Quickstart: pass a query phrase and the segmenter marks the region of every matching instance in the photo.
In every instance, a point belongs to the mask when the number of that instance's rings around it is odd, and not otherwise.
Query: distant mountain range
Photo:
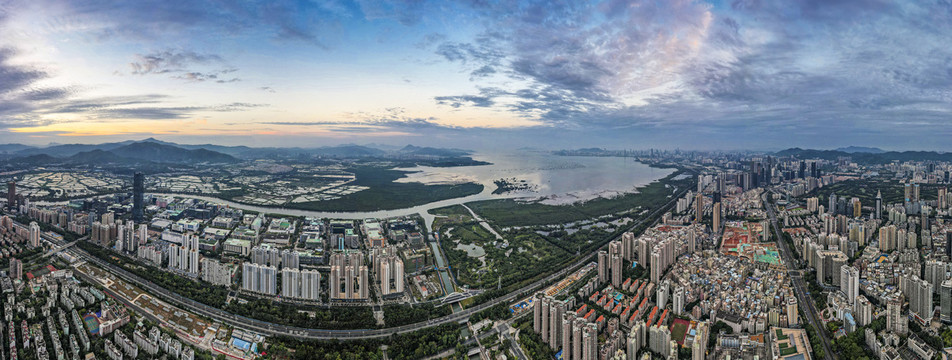
[[[773,154],[777,156],[791,156],[803,159],[819,159],[834,160],[841,157],[849,157],[854,161],[858,163],[869,164],[880,164],[895,161],[952,161],[952,153],[943,153],[931,151],[885,151],[874,148],[850,147],[841,149],[865,149],[874,151],[856,151],[850,152],[838,150],[821,150],[794,148],[786,149]],[[880,152],[872,152],[878,150]]]
[[[836,151],[851,153],[867,153],[878,154],[885,153],[886,151],[878,148],[872,147],[849,146],[847,147],[843,147],[833,150]]]
[[[115,164],[145,162],[173,164],[232,163],[244,159],[254,159],[279,157],[312,156],[335,158],[385,157],[414,158],[458,158],[473,154],[469,150],[422,147],[408,145],[402,148],[389,146],[385,149],[352,144],[311,148],[279,148],[275,147],[255,148],[244,146],[226,146],[209,144],[191,145],[180,144],[149,138],[143,140],[96,144],[52,144],[46,147],[36,147],[19,144],[0,144],[0,156],[7,159],[12,163],[31,163],[39,165],[58,164]]]
[[[150,141],[133,142],[123,145],[119,143],[110,143],[99,146],[91,145],[59,145],[46,148],[29,148],[18,152],[8,161],[12,163],[41,165],[64,164],[130,164],[144,162],[172,164],[221,163],[233,163],[239,161],[235,157],[222,153],[204,149],[196,149],[192,150]],[[50,151],[41,151],[46,149]]]

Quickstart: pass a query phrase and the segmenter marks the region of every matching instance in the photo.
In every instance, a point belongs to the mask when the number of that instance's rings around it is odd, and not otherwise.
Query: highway
[[[579,260],[544,278],[506,295],[443,317],[413,324],[381,329],[365,329],[339,330],[304,328],[271,323],[229,313],[221,309],[207,305],[172,292],[136,275],[96,257],[79,248],[74,247],[67,250],[70,254],[94,264],[160,298],[193,313],[236,327],[268,335],[281,335],[304,339],[326,340],[333,339],[367,339],[388,337],[395,334],[402,334],[448,323],[465,321],[473,314],[501,303],[512,302],[529,295],[546,284],[560,279],[593,259],[598,250],[588,254]],[[652,211],[647,217],[631,225],[628,230],[634,229],[672,206],[690,188],[684,188],[677,194],[673,195],[668,203]],[[66,245],[61,241],[51,237],[43,237],[56,246]],[[620,239],[619,235],[611,240]]]
[[[63,245],[60,245],[48,252],[41,256],[44,257],[49,257],[54,255],[74,245],[79,241],[84,240],[88,238],[88,236],[87,236],[83,238]]]
[[[772,205],[767,202],[767,190],[762,194],[762,201],[767,211],[778,247],[779,251],[787,267],[798,303],[800,307],[806,315],[807,319],[817,332],[817,336],[821,339],[825,354],[825,359],[837,359],[836,355],[832,350],[830,343],[830,338],[823,324],[819,319],[814,301],[807,294],[802,278],[799,274],[799,270],[795,267],[796,262],[790,255],[790,251],[780,232]]]

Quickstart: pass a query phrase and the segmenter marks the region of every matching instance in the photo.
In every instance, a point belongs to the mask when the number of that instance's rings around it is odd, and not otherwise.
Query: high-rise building
[[[644,320],[640,319],[632,326],[627,339],[627,359],[637,359],[637,355],[646,344],[647,328]]]
[[[695,211],[696,217],[695,222],[700,223],[701,222],[703,218],[704,200],[703,194],[699,193],[698,193],[695,198]]]
[[[902,311],[903,300],[901,295],[889,299],[887,302],[886,326],[886,330],[895,332],[898,334],[906,334],[908,331],[908,319]]]
[[[697,330],[694,342],[692,344],[692,360],[702,360],[706,359],[707,344],[709,339],[709,334],[710,330],[707,322],[699,322],[697,328]]]
[[[9,275],[12,279],[17,280],[22,278],[22,261],[15,258],[11,258],[9,264]]]
[[[623,279],[623,264],[621,255],[613,255],[611,259],[611,282],[613,287],[617,288],[621,286]]]
[[[231,267],[216,260],[207,258],[201,259],[202,276],[201,279],[214,285],[226,286],[230,286],[232,282],[232,274]]]
[[[621,238],[622,246],[622,251],[623,259],[629,261],[633,261],[633,260],[637,251],[637,239],[633,232],[629,232],[623,233]]]
[[[168,269],[180,272],[192,276],[197,276],[200,274],[199,269],[199,248],[198,237],[192,234],[185,236],[181,245],[177,244],[170,245],[169,250],[169,258]]]
[[[41,241],[41,230],[39,224],[34,221],[29,224],[29,244],[31,248],[35,248],[40,246]]]
[[[854,304],[856,299],[859,295],[859,270],[853,266],[847,265],[843,265],[840,269],[840,289],[846,296],[847,300],[851,305]]]
[[[934,309],[933,296],[933,285],[924,279],[918,279],[910,288],[910,294],[909,298],[910,306],[910,311],[920,316],[919,317],[928,322],[933,318]]]
[[[282,297],[300,299],[315,301],[320,299],[319,293],[320,285],[320,273],[315,270],[299,270],[295,268],[286,267],[282,269]]]
[[[146,244],[148,241],[148,224],[141,224],[138,226],[138,230],[137,241],[140,246],[141,245]]]
[[[882,198],[881,191],[877,189],[877,195],[875,201],[875,209],[874,213],[875,215],[875,219],[882,219]]]
[[[143,221],[144,183],[144,175],[140,172],[135,172],[133,180],[133,203],[132,216],[134,221],[139,222]]]
[[[858,199],[854,199],[853,204],[853,218],[857,218],[861,217],[862,213],[861,201]]]
[[[663,263],[661,251],[655,250],[651,254],[651,258],[649,266],[650,273],[650,277],[652,282],[657,284],[660,280],[662,275],[663,269]]]
[[[712,229],[714,233],[719,233],[721,226],[721,203],[715,203],[713,206],[713,218]]]
[[[588,323],[585,319],[581,318],[576,318],[573,324],[572,347],[572,354],[571,358],[576,360],[580,360],[584,359],[583,339],[585,330]]]
[[[669,295],[670,285],[670,281],[666,280],[660,283],[657,288],[656,292],[657,306],[662,309],[666,307]]]
[[[8,183],[7,206],[12,209],[16,209],[17,204],[16,189],[16,183],[13,181],[9,181]]]
[[[948,277],[949,272],[952,271],[952,263],[947,263],[941,260],[930,259],[926,261],[924,269],[923,278],[931,284],[942,284]],[[941,288],[938,286],[934,286],[934,291],[938,292]]]
[[[937,207],[940,209],[945,209],[948,207],[947,198],[947,189],[944,187],[938,189]]]
[[[544,295],[540,292],[541,293],[536,293],[533,297],[533,329],[535,333],[541,334],[542,318],[542,299]]]
[[[661,326],[655,325],[650,327],[649,332],[649,348],[656,353],[661,354],[665,358],[669,357],[671,334],[667,326]]]
[[[277,291],[277,268],[273,266],[261,265],[248,262],[242,263],[242,290],[270,295],[275,295]]]
[[[835,193],[831,193],[829,197],[829,205],[828,210],[830,214],[835,214],[836,212],[837,198]]]
[[[609,281],[609,263],[608,252],[604,250],[598,250],[598,265],[597,271],[598,281],[600,284]]]
[[[376,270],[376,275],[381,291],[381,296],[386,296],[402,294],[404,290],[403,286],[404,280],[404,269],[403,262],[399,257],[395,255],[378,255],[373,259]],[[379,250],[382,248],[376,248],[373,250]]]
[[[673,312],[677,315],[682,315],[685,305],[685,297],[684,288],[680,286],[676,286],[673,293],[672,298],[672,308]]]
[[[946,234],[945,251],[946,257],[952,259],[952,231],[947,231]]]
[[[886,252],[896,249],[898,240],[897,229],[895,225],[890,225],[879,228],[879,247],[881,251]]]
[[[693,254],[697,249],[696,233],[694,229],[690,229],[687,233],[687,240],[686,238],[687,245],[687,249],[688,253]]]
[[[549,322],[549,346],[554,350],[558,350],[562,340],[561,332],[563,316],[565,313],[566,304],[562,301],[552,299],[550,303]]]
[[[792,296],[787,297],[785,311],[789,325],[794,325],[799,324],[798,301],[796,296]]]
[[[864,296],[860,295],[857,299],[854,306],[854,311],[855,315],[854,319],[858,326],[866,326],[872,322],[873,304]]]
[[[359,252],[346,253],[340,252],[332,255],[330,260],[329,287],[328,291],[330,300],[365,300],[369,299],[369,292],[368,269],[363,260],[363,254]]]
[[[851,220],[848,225],[848,240],[852,242],[856,242],[857,246],[864,246],[866,237],[865,228],[865,222],[861,220]]]
[[[940,288],[940,319],[942,322],[947,324],[952,323],[952,279],[941,282]]]
[[[571,311],[566,311],[563,315],[561,325],[561,342],[562,360],[571,360],[572,348],[573,324],[576,318],[575,312]]]
[[[598,329],[596,324],[592,323],[587,323],[584,328],[582,338],[582,345],[583,349],[582,360],[597,360],[598,350]]]
[[[542,298],[542,322],[540,335],[543,342],[548,344],[550,340],[549,333],[550,329],[551,311],[550,307],[551,307],[553,299],[547,296]]]

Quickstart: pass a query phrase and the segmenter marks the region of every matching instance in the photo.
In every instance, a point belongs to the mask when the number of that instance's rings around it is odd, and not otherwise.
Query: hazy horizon
[[[591,147],[720,150],[775,150],[793,147],[829,149],[854,145],[896,150],[952,150],[950,121],[952,112],[952,48],[945,46],[952,31],[952,5],[947,2],[825,1],[527,1],[347,1],[341,0],[223,3],[199,1],[122,1],[8,0],[0,3],[0,143],[101,143],[153,137],[168,141],[195,144],[214,142],[225,145],[318,147],[350,143],[378,143],[480,149],[534,147],[550,149]]]

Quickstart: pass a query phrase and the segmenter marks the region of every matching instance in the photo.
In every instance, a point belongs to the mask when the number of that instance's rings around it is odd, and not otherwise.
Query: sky
[[[379,0],[242,1],[170,0],[0,0],[0,143],[94,143],[151,137],[177,142],[259,146],[321,146],[349,143],[410,144],[480,149],[534,147],[547,148],[601,147],[614,148],[748,149],[825,148],[860,145],[887,149],[952,150],[952,0],[890,1],[868,0],[601,1]]]

